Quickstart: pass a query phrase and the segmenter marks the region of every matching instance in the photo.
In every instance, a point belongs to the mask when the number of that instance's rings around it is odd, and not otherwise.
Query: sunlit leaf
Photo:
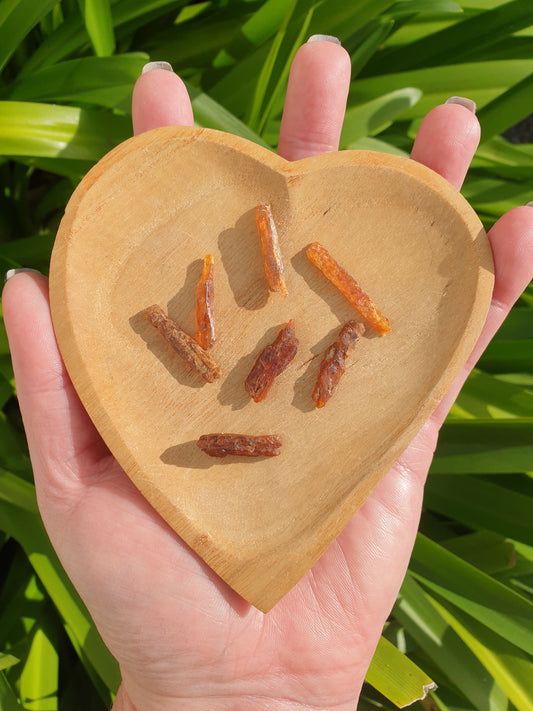
[[[529,654],[533,654],[533,605],[523,597],[467,563],[424,536],[418,534],[410,566],[413,576],[427,588],[455,605],[468,614]]]
[[[112,54],[115,48],[114,28],[112,19],[110,1],[108,0],[79,0],[85,23],[86,28],[96,53],[99,56],[107,56]]]
[[[376,688],[382,694],[400,708],[407,706],[426,697],[429,691],[437,687],[432,679],[407,657],[400,652],[392,643],[382,636],[379,642],[366,676],[366,681]]]

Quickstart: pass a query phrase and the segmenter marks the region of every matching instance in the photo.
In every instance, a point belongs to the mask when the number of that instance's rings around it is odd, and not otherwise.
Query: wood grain
[[[348,522],[430,414],[470,353],[485,319],[493,284],[492,256],[481,223],[464,199],[442,178],[413,161],[386,154],[350,151],[323,155],[291,163],[243,139],[203,128],[162,128],[132,138],[107,155],[82,181],[67,207],[53,251],[50,278],[52,314],[61,353],[82,402],[109,447],[133,482],[174,530],[236,591],[258,608],[266,612],[301,578]],[[367,292],[390,321],[392,331],[381,338],[367,328],[333,397],[324,408],[316,409],[311,397],[323,351],[335,338],[342,323],[359,315],[305,257],[305,248],[313,241],[321,242]],[[206,253],[214,255],[217,342],[210,352],[223,369],[216,383],[206,383],[189,370],[144,318],[143,310],[156,302],[189,334],[195,335],[195,289]],[[295,359],[277,379],[264,402],[254,403],[244,390],[244,381],[259,353],[293,317],[300,346]],[[215,432],[282,435],[281,456],[254,460],[208,457],[194,444],[201,435]],[[288,297],[268,291],[255,224],[255,208],[261,202],[271,202],[284,262]]]

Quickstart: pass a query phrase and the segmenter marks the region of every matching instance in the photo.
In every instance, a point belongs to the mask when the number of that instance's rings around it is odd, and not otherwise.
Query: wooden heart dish
[[[67,207],[53,251],[50,278],[52,316],[61,353],[80,398],[107,445],[136,486],[173,529],[234,589],[257,608],[267,612],[304,574],[339,533],[409,443],[455,378],[477,339],[490,303],[493,280],[492,254],[479,219],[458,192],[436,173],[406,158],[364,151],[331,153],[291,163],[248,141],[221,132],[192,128],[162,128],[124,142],[99,162],[79,185]],[[346,320],[362,318],[304,255],[307,245],[318,240],[367,292],[391,323],[391,331],[382,338],[368,329],[354,349],[346,372],[329,403],[315,409],[311,395],[322,355]],[[211,352],[222,369],[221,379],[208,384],[186,366],[147,321],[142,311],[156,302],[192,336],[195,332],[195,289],[206,254],[214,255],[217,341]],[[258,354],[292,318],[301,347],[288,368],[277,378],[264,402],[253,402],[243,384]],[[270,458],[210,458],[195,445],[200,435],[217,432],[281,435],[281,455]],[[268,291],[254,219],[255,208],[261,202],[271,202],[284,262],[288,296]]]

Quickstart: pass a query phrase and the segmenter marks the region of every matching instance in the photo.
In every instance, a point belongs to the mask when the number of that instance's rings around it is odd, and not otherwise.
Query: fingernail
[[[12,268],[14,269],[9,269],[5,274],[4,279],[4,283],[6,283],[10,278],[16,274],[24,272],[27,272],[41,274],[38,270],[30,268]]]
[[[533,207],[533,201],[530,201],[526,203],[526,206],[531,207]]]
[[[165,61],[152,61],[144,65],[142,69],[142,75],[148,72],[156,69],[160,69],[168,71],[173,72],[173,68],[172,68],[171,64]]]
[[[475,115],[477,107],[476,104],[473,100],[464,97],[456,96],[452,96],[446,100],[445,104],[458,104],[465,107]]]
[[[326,41],[331,42],[335,44],[341,45],[341,41],[337,37],[329,35],[323,34],[315,34],[311,36],[307,41],[308,43],[316,41]]]

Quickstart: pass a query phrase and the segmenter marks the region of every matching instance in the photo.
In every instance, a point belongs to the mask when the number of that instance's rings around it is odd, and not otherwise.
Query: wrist
[[[228,697],[208,698],[190,698],[155,700],[135,706],[132,702],[124,686],[121,684],[111,711],[157,711],[197,711],[311,711],[317,708],[296,701],[284,700],[261,697],[233,698]],[[328,707],[329,711],[357,711],[357,700],[340,706]]]

